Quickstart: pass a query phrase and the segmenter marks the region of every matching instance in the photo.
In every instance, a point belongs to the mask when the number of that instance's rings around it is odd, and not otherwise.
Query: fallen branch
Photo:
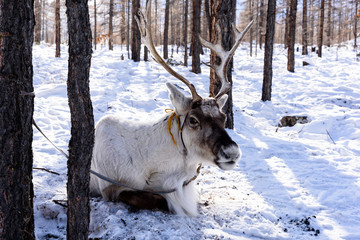
[[[65,208],[68,208],[67,201],[68,200],[53,200],[54,203],[59,205]]]
[[[36,168],[34,167],[33,169],[45,171],[56,175],[61,175],[58,173],[44,168]]]
[[[326,131],[328,135],[334,144],[335,145],[336,145],[335,141],[333,139],[327,129],[326,130]]]

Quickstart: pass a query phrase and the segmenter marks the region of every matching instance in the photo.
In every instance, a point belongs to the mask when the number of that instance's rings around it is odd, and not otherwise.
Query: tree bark
[[[253,10],[252,8],[253,0],[249,0],[248,6],[249,8],[249,15],[250,15],[249,17],[250,23],[253,19]],[[250,31],[250,40],[249,38],[250,44],[250,56],[252,56],[253,48],[253,30],[252,28],[248,31]]]
[[[97,45],[97,13],[96,0],[94,0],[94,47],[96,51]]]
[[[55,15],[56,33],[55,32],[56,44],[56,50],[55,57],[60,57],[61,53],[60,48],[61,41],[61,37],[60,18],[60,0],[56,0]]]
[[[36,44],[40,44],[41,40],[41,22],[42,24],[41,18],[41,14],[42,10],[40,0],[35,0],[35,28],[34,30],[35,34],[34,41]]]
[[[290,6],[289,23],[288,42],[288,59],[287,70],[291,72],[294,72],[295,70],[295,46],[296,26],[296,20],[297,4],[297,0],[290,0]]]
[[[0,5],[0,67],[1,71],[0,76],[0,122],[0,239],[35,239],[34,230],[33,199],[32,166],[33,162],[32,141],[33,137],[32,122],[34,107],[34,100],[32,96],[25,93],[33,93],[32,43],[33,45],[35,19],[34,14],[34,4],[33,0],[24,0],[20,1],[6,0],[1,0]]]
[[[324,20],[324,0],[321,0],[320,11],[320,17],[319,26],[318,43],[318,57],[322,57],[322,52],[323,38]]]
[[[169,0],[166,0],[165,5],[165,13],[164,28],[163,45],[163,57],[164,59],[168,59],[168,38],[169,20]]]
[[[303,17],[302,22],[303,26],[302,27],[302,55],[307,55],[308,53],[308,36],[307,19],[307,0],[303,0]]]
[[[127,0],[127,14],[128,12],[127,17],[127,45],[128,59],[130,59],[130,0]]]
[[[114,0],[110,0],[109,7],[109,40],[108,44],[109,46],[109,50],[113,50],[113,21],[114,9],[113,11],[114,7]]]
[[[285,49],[288,48],[288,44],[289,38],[288,40],[289,34],[289,18],[290,12],[289,14],[290,6],[290,0],[286,0],[286,8],[285,19],[285,23],[284,40],[284,47]]]
[[[209,0],[205,0],[204,4],[205,8],[205,13],[207,21],[208,27],[208,31],[209,39],[211,39],[211,20],[210,9]]]
[[[88,0],[66,0],[68,28],[69,34],[69,51],[68,74],[67,88],[71,118],[71,138],[69,144],[68,175],[67,191],[68,195],[67,230],[67,239],[79,240],[88,238],[88,232],[90,216],[89,191],[89,183],[90,177],[89,173],[94,141],[94,121],[92,104],[90,99],[89,82],[89,75],[92,51],[91,48],[92,40],[89,17]]]
[[[132,59],[133,61],[138,62],[140,61],[141,41],[140,31],[139,30],[136,22],[135,17],[138,13],[138,11],[140,7],[140,0],[133,0],[132,3],[132,45],[131,43]]]
[[[192,33],[192,46],[191,50],[192,62],[192,72],[197,73],[201,73],[200,60],[200,55],[202,47],[199,39],[200,29],[200,17],[201,5],[199,0],[193,0],[193,12]]]
[[[211,0],[211,15],[212,31],[211,35],[212,37],[211,42],[214,43],[216,42],[220,34],[221,34],[222,38],[222,47],[226,50],[230,50],[233,44],[233,34],[231,25],[235,20],[234,12],[232,10],[236,6],[236,1],[232,0]],[[228,98],[227,102],[224,107],[223,110],[227,117],[226,126],[228,128],[233,129],[234,122],[233,117],[232,90],[228,91]],[[221,87],[221,82],[213,69],[211,69],[210,74],[210,96],[215,96],[219,91]],[[227,78],[232,85],[232,76],[233,60],[231,60],[228,66],[227,71]],[[210,65],[216,65],[214,64],[221,60],[212,51],[210,61]],[[222,33],[217,33],[216,24],[219,23],[222,30]]]
[[[188,66],[188,40],[187,42],[188,34],[188,0],[185,0],[184,13],[184,33],[183,37],[184,47],[184,66]]]
[[[354,24],[354,28],[353,32],[354,36],[354,48],[356,51],[357,47],[357,19],[360,18],[360,10],[358,10],[358,8],[359,0],[355,0],[355,9]]]
[[[275,30],[276,8],[276,0],[269,0],[268,3],[267,17],[266,26],[265,47],[264,66],[263,86],[262,89],[262,101],[271,101],[272,79],[273,72],[272,71],[272,65],[273,47]]]
[[[331,21],[331,17],[332,5],[331,0],[328,0],[328,22],[327,37],[327,46],[330,47],[331,43],[331,25],[332,27]]]

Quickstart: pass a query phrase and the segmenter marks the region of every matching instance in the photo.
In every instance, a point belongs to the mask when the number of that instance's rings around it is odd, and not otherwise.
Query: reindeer
[[[185,94],[174,85],[170,83],[166,84],[169,91],[169,95],[174,111],[163,116],[158,121],[144,124],[137,124],[115,116],[105,116],[96,124],[95,139],[91,169],[119,182],[122,186],[110,183],[91,174],[90,190],[93,195],[101,195],[106,199],[112,201],[122,201],[130,205],[141,208],[150,209],[156,208],[167,209],[180,215],[198,216],[198,194],[194,186],[194,181],[199,173],[202,164],[216,165],[223,170],[232,170],[241,157],[241,152],[237,144],[232,140],[224,129],[226,117],[221,110],[228,98],[226,94],[232,86],[226,77],[227,66],[240,42],[252,23],[247,26],[241,34],[233,25],[236,41],[231,51],[225,51],[221,46],[221,36],[216,45],[200,38],[203,45],[213,50],[222,61],[219,65],[212,66],[222,83],[219,93],[214,97],[202,98],[197,92],[194,85],[167,65],[157,52],[152,41],[150,24],[151,0],[146,6],[146,20],[140,10],[136,19],[140,30],[142,43],[146,45],[154,58],[161,65],[172,75],[181,81],[190,89],[191,97]]]

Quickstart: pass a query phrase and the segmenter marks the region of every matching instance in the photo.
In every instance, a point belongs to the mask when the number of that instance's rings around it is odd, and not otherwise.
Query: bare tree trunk
[[[253,44],[253,28],[250,28],[250,41],[249,39],[250,43],[250,56],[252,56]],[[249,8],[249,12],[250,18],[249,16],[250,23],[253,19],[253,12],[252,8],[253,0],[249,0],[248,6]]]
[[[109,5],[109,35],[108,33],[109,37],[109,41],[108,43],[109,47],[109,50],[113,50],[113,21],[114,9],[113,11],[114,5],[114,0],[110,0]]]
[[[265,48],[264,65],[263,87],[262,88],[262,101],[271,101],[272,79],[273,72],[272,71],[272,65],[273,47],[275,31],[276,8],[276,0],[269,0],[268,2],[268,6],[266,24]]]
[[[200,60],[200,55],[202,47],[199,39],[200,29],[200,14],[201,8],[200,1],[198,0],[193,0],[193,12],[192,33],[192,46],[191,50],[192,62],[192,72],[197,73],[201,73]]]
[[[55,57],[60,57],[60,51],[61,37],[60,18],[60,0],[56,0],[55,14],[56,32],[56,50]]]
[[[140,61],[141,39],[140,33],[136,22],[136,21],[134,17],[138,14],[138,11],[140,7],[140,0],[133,0],[132,5],[132,42],[131,46],[132,56],[132,60],[136,62]]]
[[[88,238],[88,232],[90,217],[89,190],[90,172],[90,166],[94,141],[94,120],[89,88],[89,76],[91,60],[92,44],[92,39],[89,16],[88,4],[88,0],[66,0],[68,28],[69,34],[69,51],[68,74],[67,88],[71,118],[71,138],[69,144],[68,175],[67,191],[68,195],[67,230],[67,239],[81,240]]]
[[[359,10],[358,11],[358,6],[359,0],[355,0],[355,9],[354,24],[354,28],[353,32],[354,36],[354,48],[356,51],[357,47],[357,20],[360,16],[360,12],[358,12]]]
[[[332,25],[331,20],[332,4],[331,0],[328,0],[328,19],[327,34],[327,46],[330,47],[331,43],[331,27]]]
[[[320,13],[319,31],[318,38],[318,57],[322,57],[322,53],[323,37],[324,21],[324,8],[325,10],[324,4],[324,0],[321,0]]]
[[[296,19],[297,5],[297,0],[290,0],[290,7],[289,22],[289,26],[288,45],[288,61],[287,70],[291,72],[294,72],[295,70],[295,51],[294,47],[295,47]]]
[[[97,13],[96,0],[94,0],[94,45],[96,51],[97,43]]]
[[[35,34],[34,41],[36,44],[40,44],[41,40],[41,14],[42,10],[40,0],[35,0],[35,30],[34,28]]]
[[[205,8],[205,13],[207,21],[208,27],[208,34],[210,40],[211,38],[211,22],[210,9],[209,0],[205,0],[204,4]]]
[[[307,55],[308,53],[308,36],[307,19],[307,0],[303,0],[303,9],[302,30],[302,55]]]
[[[32,122],[34,107],[34,97],[25,93],[33,93],[33,82],[32,47],[34,35],[34,27],[35,21],[33,0],[14,1],[12,0],[2,0],[0,3],[0,27],[1,31],[0,42],[0,67],[1,71],[0,78],[0,178],[0,239],[35,239],[34,230],[33,201],[34,196],[32,178],[32,166],[33,162],[32,141],[33,137]]]
[[[130,0],[128,0],[127,3],[127,11],[128,9],[127,13],[128,11],[127,18],[127,45],[128,59],[130,59]]]
[[[163,50],[163,57],[164,59],[168,59],[168,37],[169,19],[169,1],[171,0],[166,0],[165,7],[165,13],[164,28],[163,45],[164,43]]]
[[[314,15],[313,0],[310,0],[311,14],[310,12],[311,25],[310,40],[310,44],[312,48],[314,45],[314,31],[315,33],[314,29],[315,31]]]
[[[264,28],[265,12],[264,7],[265,9],[264,0],[261,0],[260,4],[259,19],[259,45],[260,49],[262,49],[262,45],[264,41],[263,40],[264,34],[263,32]]]
[[[184,44],[184,66],[188,66],[188,52],[187,48],[188,42],[187,43],[188,33],[187,35],[188,31],[188,0],[185,0],[184,13],[184,40],[183,38]]]
[[[42,2],[42,18],[41,23],[42,21],[41,32],[41,40],[43,40],[44,42],[45,38],[45,26],[44,28],[45,24],[45,5],[46,7],[45,2],[46,2],[45,0],[41,0]]]
[[[290,12],[289,14],[290,6],[290,0],[286,0],[286,8],[285,19],[285,23],[284,40],[284,47],[285,49],[288,48],[288,44],[289,38],[288,40],[289,34],[289,18],[290,18],[289,16]]]
[[[222,47],[226,50],[230,50],[234,42],[232,29],[231,24],[233,24],[235,20],[234,12],[233,10],[236,5],[236,1],[232,0],[211,0],[211,15],[212,31],[211,35],[212,37],[211,42],[216,43],[220,33],[222,37]],[[232,91],[231,89],[228,93],[228,98],[227,102],[224,107],[223,110],[227,117],[226,126],[228,128],[233,129],[234,125],[233,110],[232,95]],[[219,91],[221,87],[221,81],[215,73],[213,69],[211,69],[210,74],[210,96],[215,96]],[[227,69],[227,78],[232,85],[232,76],[233,60],[231,60]],[[216,62],[220,60],[212,50],[211,56],[211,60],[210,64],[214,66]],[[217,32],[216,24],[220,23],[220,28],[223,29],[222,33]]]

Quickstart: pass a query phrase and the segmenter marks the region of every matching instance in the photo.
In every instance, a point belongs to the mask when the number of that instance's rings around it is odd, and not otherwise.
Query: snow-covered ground
[[[271,102],[261,102],[263,52],[258,50],[258,57],[250,57],[247,45],[242,44],[236,54],[233,76],[234,86],[233,90],[235,123],[235,129],[228,132],[241,148],[243,156],[235,170],[225,172],[215,167],[204,166],[198,179],[197,189],[201,193],[199,217],[180,217],[169,213],[145,211],[134,212],[122,203],[107,202],[100,198],[91,199],[90,237],[103,239],[360,239],[360,62],[356,61],[355,54],[350,46],[325,48],[321,59],[314,54],[304,57],[297,52],[295,74],[286,70],[287,59],[285,50],[279,46],[275,49],[273,67],[273,94]],[[134,63],[130,60],[120,60],[121,54],[128,55],[118,45],[113,52],[102,48],[93,52],[90,82],[95,121],[108,114],[119,114],[135,121],[144,121],[160,118],[166,108],[171,108],[165,82],[179,83],[154,61]],[[62,46],[62,58],[55,58],[55,47],[43,44],[34,46],[33,59],[34,68],[35,106],[34,118],[46,134],[61,148],[66,151],[70,137],[70,117],[66,90],[67,70],[67,48]],[[35,128],[33,145],[34,153],[34,167],[56,171],[59,175],[34,169],[34,180],[35,197],[34,201],[36,233],[37,239],[66,239],[66,209],[52,201],[66,199],[67,160],[52,147]],[[209,68],[202,66],[202,74],[197,75],[190,72],[191,67],[187,68],[180,66],[174,68],[194,83],[201,95],[207,96]],[[278,128],[279,120],[286,115],[307,116],[311,121],[306,124],[297,124],[293,127]],[[309,62],[309,66],[302,67],[302,60]],[[173,57],[182,61],[182,54]],[[210,57],[202,56],[204,62]]]

